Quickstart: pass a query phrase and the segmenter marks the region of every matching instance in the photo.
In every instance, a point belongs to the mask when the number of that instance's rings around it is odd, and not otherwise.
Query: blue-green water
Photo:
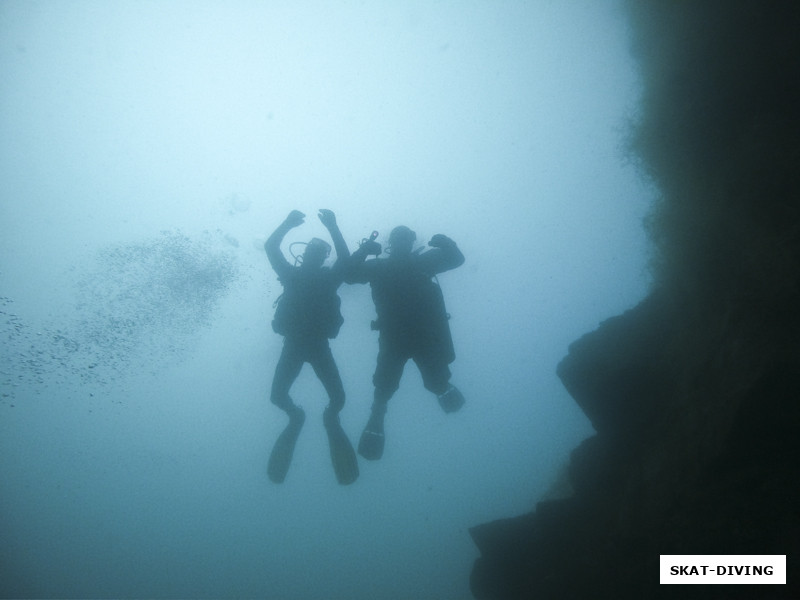
[[[0,388],[0,591],[4,597],[251,597],[298,599],[469,599],[469,571],[477,553],[467,531],[474,524],[525,512],[554,485],[570,451],[592,429],[554,375],[569,343],[645,295],[647,248],[641,222],[652,196],[625,158],[625,130],[634,114],[638,89],[623,22],[615,3],[466,3],[40,2],[7,1],[0,5],[0,328],[3,342]],[[393,225],[408,224],[422,243],[438,232],[453,237],[467,258],[462,268],[440,275],[457,352],[452,378],[468,399],[462,412],[445,416],[410,363],[386,417],[386,455],[377,463],[361,461],[359,481],[343,488],[335,482],[322,423],[325,393],[307,366],[291,391],[308,415],[286,483],[275,486],[266,478],[266,458],[287,417],[268,402],[268,391],[282,341],[268,326],[280,288],[263,252],[263,241],[293,207],[311,216],[286,242],[327,236],[313,215],[322,207],[334,209],[350,248],[376,228],[384,241]],[[374,311],[367,286],[342,286],[344,327],[332,346],[348,396],[341,423],[355,444],[369,413],[378,337],[368,327]]]

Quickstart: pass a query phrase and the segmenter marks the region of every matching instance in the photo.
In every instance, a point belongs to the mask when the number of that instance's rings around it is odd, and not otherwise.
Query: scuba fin
[[[359,475],[358,461],[354,450],[345,432],[341,426],[338,413],[325,409],[323,416],[323,421],[328,437],[331,459],[334,470],[338,483],[342,485],[348,485],[356,481]]]
[[[279,436],[274,445],[269,458],[268,467],[268,475],[270,480],[275,483],[281,483],[284,481],[291,463],[296,443],[305,420],[305,412],[299,407],[294,407],[294,409],[290,414],[290,422]]]
[[[383,433],[377,432],[367,429],[365,429],[362,433],[359,443],[358,452],[365,458],[369,460],[379,460],[382,456],[385,444],[385,437]]]

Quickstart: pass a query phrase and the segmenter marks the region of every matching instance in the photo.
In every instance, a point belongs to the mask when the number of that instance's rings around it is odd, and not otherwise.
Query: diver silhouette
[[[364,241],[351,257],[345,281],[349,283],[369,283],[377,314],[372,328],[379,330],[379,347],[376,369],[373,376],[374,396],[370,417],[360,439],[358,450],[365,459],[374,460],[381,458],[385,446],[384,419],[388,401],[398,388],[406,362],[411,358],[419,368],[425,388],[436,395],[443,410],[448,413],[458,411],[465,401],[461,392],[450,383],[451,373],[448,365],[456,359],[442,292],[434,278],[437,274],[460,266],[466,260],[454,241],[442,234],[434,235],[428,245],[433,248],[425,252],[413,251],[416,234],[406,226],[398,226],[391,231],[387,250],[388,258],[378,259],[382,247],[372,237]],[[366,260],[368,255],[375,255],[376,259]]]
[[[345,395],[339,371],[333,357],[328,339],[336,337],[343,322],[337,290],[342,283],[350,255],[332,210],[320,209],[318,217],[328,230],[335,245],[337,259],[332,268],[322,267],[330,252],[330,244],[318,238],[310,239],[301,257],[297,257],[300,266],[293,266],[286,259],[280,249],[281,242],[288,231],[304,223],[305,214],[294,209],[266,241],[265,248],[270,263],[285,290],[276,303],[277,307],[272,325],[275,332],[284,336],[283,348],[276,367],[271,389],[271,402],[286,412],[290,422],[277,439],[269,458],[268,475],[273,482],[283,483],[290,466],[296,442],[305,420],[305,413],[290,397],[289,390],[306,362],[310,364],[327,392],[329,403],[324,411],[323,420],[328,437],[332,462],[338,482],[344,485],[354,482],[359,474],[356,455],[339,421],[339,413],[345,402]]]

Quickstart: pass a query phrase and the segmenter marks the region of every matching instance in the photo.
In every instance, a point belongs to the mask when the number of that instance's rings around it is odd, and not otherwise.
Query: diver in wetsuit
[[[428,244],[432,248],[425,252],[413,251],[416,234],[406,226],[398,226],[390,233],[387,259],[366,260],[367,255],[379,255],[382,247],[372,239],[366,240],[352,255],[346,279],[348,283],[370,283],[378,319],[373,325],[379,332],[379,349],[376,369],[373,377],[374,399],[370,417],[360,439],[358,450],[363,457],[373,461],[381,458],[385,443],[384,418],[388,401],[398,388],[405,364],[411,358],[420,370],[425,388],[437,395],[440,404],[445,412],[456,412],[464,403],[464,396],[450,381],[451,373],[448,365],[456,359],[441,288],[433,279],[437,274],[460,266],[465,259],[455,242],[442,234],[434,235]]]
[[[351,445],[340,425],[338,414],[345,404],[345,394],[340,375],[332,354],[328,339],[336,337],[343,322],[337,290],[342,283],[350,254],[331,210],[321,209],[318,216],[331,235],[336,249],[337,259],[332,268],[322,266],[330,252],[330,245],[315,237],[307,244],[299,266],[292,266],[281,252],[280,245],[286,233],[304,222],[305,214],[294,209],[265,242],[265,249],[270,263],[285,290],[277,302],[277,308],[272,325],[276,333],[284,336],[283,348],[277,364],[271,390],[271,402],[286,412],[291,420],[276,442],[270,457],[268,472],[270,479],[279,483],[283,481],[289,468],[296,441],[305,419],[305,412],[292,401],[289,391],[305,362],[309,363],[328,394],[329,403],[324,412],[323,419],[328,434],[332,461],[337,478],[342,485],[352,483],[358,476],[357,460]]]

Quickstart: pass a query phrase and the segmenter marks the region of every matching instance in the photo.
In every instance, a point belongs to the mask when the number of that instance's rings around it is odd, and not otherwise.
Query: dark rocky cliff
[[[474,527],[471,532],[481,554],[474,567],[470,584],[479,599],[704,598],[799,598],[800,520],[800,269],[800,11],[795,2],[630,0],[626,5],[631,24],[632,50],[640,65],[644,88],[640,116],[631,133],[631,151],[662,194],[648,222],[655,251],[653,293],[642,303],[573,343],[557,374],[597,431],[572,452],[568,475],[574,492],[571,498],[540,502],[530,514]],[[660,554],[787,554],[787,586],[658,586],[658,566]]]

